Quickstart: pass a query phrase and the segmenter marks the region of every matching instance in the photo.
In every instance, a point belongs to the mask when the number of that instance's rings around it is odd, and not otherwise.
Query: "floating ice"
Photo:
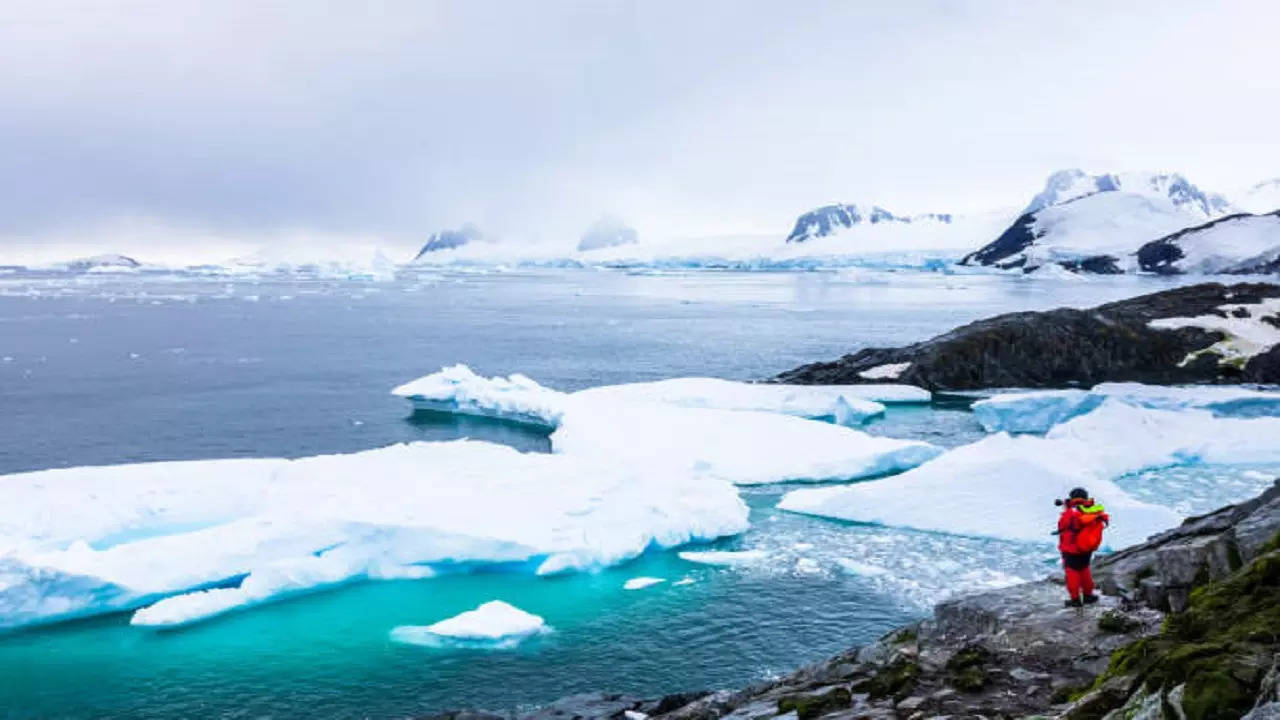
[[[910,386],[816,386],[749,383],[709,378],[677,378],[658,382],[623,384],[593,388],[574,393],[573,398],[594,401],[632,402],[637,401],[657,402],[691,408],[765,411],[810,418],[836,419],[841,424],[854,425],[884,413],[884,405],[872,398],[881,396],[895,398],[910,397],[912,402],[929,402],[929,392]],[[922,401],[916,393],[924,394]]]
[[[1102,383],[1089,390],[1051,390],[1000,394],[974,403],[972,407],[975,416],[988,432],[1047,432],[1052,426],[1094,410],[1108,399],[1138,407],[1169,410],[1198,409],[1207,410],[1219,416],[1244,417],[1280,416],[1280,392],[1225,386],[1168,387],[1129,383]]]
[[[768,553],[761,550],[746,550],[744,551],[684,551],[677,553],[680,558],[689,562],[721,566],[734,566],[755,563],[768,558]]]
[[[544,387],[529,378],[516,373],[507,378],[484,378],[477,375],[467,366],[458,364],[393,388],[392,394],[408,399],[417,410],[422,410],[492,417],[549,428],[557,427],[566,395]]]
[[[542,617],[524,611],[500,600],[494,600],[453,617],[428,626],[397,626],[390,631],[390,638],[394,641],[403,643],[433,646],[450,645],[478,645],[496,647],[512,647],[530,636],[551,632],[551,628],[547,625]]]
[[[496,418],[548,428],[556,428],[569,403],[581,400],[597,407],[607,403],[653,402],[691,408],[764,411],[817,419],[831,419],[840,424],[856,425],[884,413],[883,403],[928,403],[932,395],[920,387],[888,384],[807,386],[740,382],[711,378],[677,378],[660,381],[596,387],[570,394],[549,389],[522,375],[483,378],[464,365],[455,365],[394,388],[392,394],[408,399],[416,409]]]
[[[1146,468],[1189,463],[1256,463],[1280,461],[1280,418],[1217,418],[1205,411],[1165,411],[1133,407],[1109,400],[1096,410],[1052,428],[1045,437],[996,435],[956,449],[897,477],[845,486],[797,490],[786,494],[778,505],[781,509],[848,520],[957,534],[1043,542],[1054,525],[1056,510],[1050,502],[1075,486],[1083,486],[1108,507],[1114,520],[1106,539],[1111,547],[1123,547],[1176,524],[1181,517],[1171,509],[1138,501],[1115,485],[1114,478]]]
[[[524,563],[529,571],[543,574],[611,565],[636,556],[650,546],[668,547],[739,533],[747,528],[747,509],[732,485],[709,476],[562,455],[524,454],[504,446],[470,441],[415,443],[350,454],[297,459],[220,460],[51,470],[0,477],[0,628],[149,605],[135,614],[136,624],[173,625],[323,586],[360,579],[428,575],[432,563]]]
[[[794,481],[819,481],[862,478],[909,469],[939,454],[942,450],[927,443],[877,437],[846,427],[774,413],[688,408],[656,403],[601,403],[577,400],[562,417],[560,427],[551,437],[553,452],[598,457],[603,461],[647,467],[668,467],[678,474],[697,472],[744,485]]]
[[[625,590],[637,590],[645,588],[665,582],[665,579],[653,577],[642,576],[629,579],[622,585]]]

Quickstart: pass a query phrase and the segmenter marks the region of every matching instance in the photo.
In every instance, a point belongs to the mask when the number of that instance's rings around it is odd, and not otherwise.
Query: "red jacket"
[[[1059,518],[1058,525],[1060,553],[1077,554],[1091,553],[1100,547],[1103,528],[1109,523],[1109,516],[1101,505],[1090,499],[1069,499]]]

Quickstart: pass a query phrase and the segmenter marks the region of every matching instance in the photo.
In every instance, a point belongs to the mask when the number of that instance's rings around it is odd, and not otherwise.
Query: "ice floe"
[[[928,403],[932,394],[916,386],[889,384],[847,385],[791,385],[743,382],[694,377],[596,387],[569,394],[548,388],[523,375],[487,378],[478,375],[465,365],[454,365],[394,388],[392,394],[410,400],[415,409],[495,418],[555,429],[568,405],[582,400],[598,407],[605,403],[651,402],[691,408],[764,411],[809,418],[833,420],[840,424],[855,425],[884,413],[884,403]]]
[[[1203,409],[1220,416],[1245,417],[1280,416],[1280,392],[1229,386],[1168,387],[1129,383],[1103,383],[1089,390],[1074,389],[1003,393],[974,403],[972,409],[976,418],[988,432],[1002,431],[1044,433],[1055,425],[1094,410],[1107,399],[1139,407],[1170,410]]]
[[[1114,483],[1115,478],[1147,468],[1190,463],[1256,463],[1280,461],[1280,418],[1219,418],[1202,410],[1170,411],[1141,408],[1107,400],[1097,410],[1053,427],[1044,437],[997,434],[954,450],[899,476],[851,485],[797,490],[787,493],[778,504],[781,509],[847,520],[966,535],[1043,542],[1054,525],[1056,509],[1050,502],[1075,486],[1084,486],[1110,510],[1114,520],[1106,540],[1111,547],[1123,547],[1176,524],[1182,517],[1172,509],[1138,501]]]
[[[392,394],[409,400],[417,410],[422,410],[489,417],[524,423],[552,429],[558,425],[566,395],[542,386],[529,378],[519,374],[504,377],[482,378],[465,365],[454,365],[394,388]]]
[[[760,562],[768,557],[768,553],[762,550],[745,550],[741,551],[683,551],[677,554],[682,560],[702,564],[721,566],[735,566]]]
[[[905,470],[938,455],[942,449],[928,443],[872,436],[851,428],[776,413],[687,408],[658,403],[637,402],[624,404],[586,402],[572,405],[563,415],[559,429],[551,436],[553,452],[596,457],[606,461],[653,467],[664,466],[678,474],[696,472],[744,485],[797,481],[824,481],[862,478]]]
[[[637,401],[656,402],[690,408],[766,411],[809,418],[833,419],[843,424],[854,425],[884,413],[885,407],[876,398],[916,397],[910,391],[919,391],[925,397],[911,401],[928,402],[930,394],[918,388],[903,386],[904,390],[889,390],[880,386],[806,386],[739,382],[710,378],[678,378],[661,381],[603,386],[573,393],[573,398],[591,401],[633,402]]]
[[[396,642],[437,647],[454,645],[509,648],[532,636],[548,633],[552,631],[541,616],[529,613],[500,600],[494,600],[483,604],[474,609],[427,626],[397,626],[390,631],[390,638]]]
[[[413,443],[357,453],[297,459],[222,460],[64,469],[0,476],[0,628],[136,607],[136,624],[174,625],[315,588],[359,579],[427,575],[431,564],[518,563],[529,571],[545,574],[612,565],[636,556],[651,546],[668,547],[739,533],[747,528],[747,509],[732,484],[705,474],[683,473],[566,455],[526,454],[501,445],[458,440],[446,443]]]
[[[637,590],[646,588],[655,585],[666,582],[665,578],[642,576],[631,578],[624,582],[623,587],[626,590]]]

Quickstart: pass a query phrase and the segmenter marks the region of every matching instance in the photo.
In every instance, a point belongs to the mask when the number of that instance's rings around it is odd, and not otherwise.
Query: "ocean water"
[[[1090,305],[1167,286],[1164,280],[1120,278],[1080,282],[923,273],[751,273],[635,274],[589,271],[408,274],[388,283],[292,278],[196,278],[161,274],[121,277],[4,276],[0,281],[0,473],[78,465],[215,457],[296,456],[357,450],[403,441],[474,437],[541,452],[549,446],[542,434],[498,422],[414,415],[387,391],[404,381],[460,361],[485,374],[521,372],[560,390],[693,374],[749,380],[865,346],[904,344],[1001,311]],[[545,579],[504,572],[456,573],[425,580],[351,584],[164,632],[134,628],[119,614],[0,635],[0,717],[404,717],[463,705],[509,710],[596,688],[647,694],[741,685],[872,639],[947,595],[1044,575],[1055,568],[1054,546],[962,538],[829,521],[779,512],[773,507],[784,486],[742,489],[752,509],[751,530],[712,547],[761,550],[763,560],[740,568],[721,568],[685,562],[673,552],[653,553],[603,572]],[[427,648],[393,643],[387,635],[394,626],[428,624],[496,598],[544,616],[555,631],[509,650]],[[1268,481],[1267,469],[1219,468],[1124,480],[1156,500],[1180,490],[1187,512],[1249,496]],[[983,435],[962,402],[894,408],[868,431],[955,446]],[[645,574],[668,582],[638,591],[623,590],[625,580]]]

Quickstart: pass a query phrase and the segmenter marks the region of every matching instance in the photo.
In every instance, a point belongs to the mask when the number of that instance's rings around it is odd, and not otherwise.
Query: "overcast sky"
[[[900,212],[959,211],[1024,204],[1054,168],[1181,170],[1202,187],[1227,190],[1280,174],[1280,7],[1276,3],[947,1],[821,2],[317,2],[70,2],[3,0],[0,5],[0,239],[8,246],[119,234],[121,228],[149,228],[155,242],[189,242],[177,229],[255,239],[281,233],[312,235],[333,243],[354,235],[413,245],[435,230],[472,221],[503,237],[537,239],[577,233],[602,212],[616,213],[650,235],[786,231],[800,211],[831,201],[878,203]]]

